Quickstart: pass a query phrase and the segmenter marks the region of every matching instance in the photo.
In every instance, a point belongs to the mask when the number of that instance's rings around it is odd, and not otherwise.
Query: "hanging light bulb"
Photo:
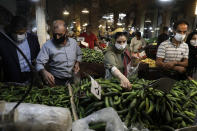
[[[148,19],[144,22],[149,23],[151,23],[151,21],[152,20]]]
[[[30,0],[33,2],[39,2],[41,0]]]
[[[117,24],[118,26],[122,26],[122,23],[118,22]]]
[[[159,0],[162,2],[169,2],[173,0],[171,0]]]
[[[89,9],[88,11],[85,7],[81,12],[84,14],[89,14]]]
[[[66,10],[62,13],[67,16],[67,15],[71,14]]]

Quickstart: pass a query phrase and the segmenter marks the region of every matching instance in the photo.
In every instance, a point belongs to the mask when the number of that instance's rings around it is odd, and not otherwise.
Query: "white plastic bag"
[[[35,104],[21,103],[17,109],[17,116],[15,121],[12,125],[8,126],[5,127],[5,130],[8,131],[71,131],[72,121],[71,115],[69,109],[58,107],[52,107],[43,105]],[[16,104],[17,103],[6,103],[5,106],[4,113],[8,113]]]
[[[89,124],[91,123],[104,122],[106,123],[106,127],[105,131],[126,131],[127,129],[126,127],[119,117],[117,113],[113,108],[109,107],[110,108],[105,108],[94,113],[90,115],[85,118],[75,121],[72,126],[72,131],[94,131],[90,129],[89,128]]]

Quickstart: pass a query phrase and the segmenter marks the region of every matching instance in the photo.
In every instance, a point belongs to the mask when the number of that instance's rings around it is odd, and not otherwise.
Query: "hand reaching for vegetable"
[[[52,87],[55,86],[55,79],[53,75],[47,71],[46,70],[42,70],[41,73],[45,83],[50,86]]]

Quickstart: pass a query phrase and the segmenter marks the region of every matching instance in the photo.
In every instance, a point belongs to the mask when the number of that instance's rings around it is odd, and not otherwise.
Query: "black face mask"
[[[66,39],[65,35],[61,36],[58,40],[57,37],[57,35],[55,34],[53,34],[54,42],[58,44],[62,44],[65,40]]]

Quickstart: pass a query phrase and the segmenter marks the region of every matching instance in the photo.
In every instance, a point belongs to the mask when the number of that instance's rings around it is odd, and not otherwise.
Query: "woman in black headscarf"
[[[187,39],[186,42],[188,44],[189,48],[189,58],[188,67],[187,71],[189,76],[190,76],[196,80],[197,80],[197,32],[195,32],[197,31],[193,32],[189,34]]]

